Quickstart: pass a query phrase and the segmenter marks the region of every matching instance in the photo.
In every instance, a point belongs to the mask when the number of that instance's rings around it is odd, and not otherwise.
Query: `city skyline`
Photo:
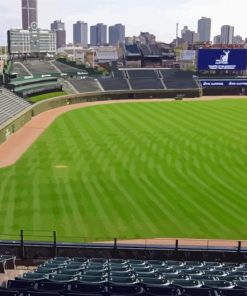
[[[237,0],[227,6],[223,5],[224,1],[220,0],[216,2],[211,0],[199,4],[196,0],[176,0],[172,1],[166,0],[154,0],[150,5],[150,1],[142,0],[136,0],[135,2],[128,0],[124,2],[117,0],[85,0],[82,4],[81,0],[46,0],[38,0],[38,11],[39,27],[44,28],[49,28],[51,23],[56,19],[60,19],[65,23],[67,34],[67,42],[73,42],[73,23],[79,20],[86,22],[89,26],[102,22],[108,26],[120,23],[126,25],[126,36],[139,35],[141,31],[147,31],[156,35],[158,41],[170,42],[175,38],[176,28],[176,24],[178,21],[180,30],[185,24],[192,30],[197,31],[197,22],[203,15],[212,19],[212,24],[211,39],[220,33],[221,26],[226,25],[234,26],[236,35],[240,35],[244,38],[247,38],[247,33],[244,22],[245,17],[243,8],[239,10],[238,14],[234,14],[233,12],[237,5],[244,7],[244,0]],[[12,28],[21,28],[21,0],[12,0],[8,2],[1,1],[0,6],[0,15],[1,19],[0,34],[0,45],[6,45],[6,30]]]

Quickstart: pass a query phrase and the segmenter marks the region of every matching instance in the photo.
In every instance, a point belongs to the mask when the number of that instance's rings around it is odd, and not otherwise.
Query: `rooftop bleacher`
[[[144,44],[140,44],[140,46],[139,46],[141,51],[144,57],[145,56],[150,56],[152,53],[148,45]]]
[[[30,104],[10,91],[4,88],[0,88],[0,125],[2,124],[16,115],[30,106]]]
[[[156,56],[161,57],[161,53],[159,48],[157,44],[150,44],[149,47],[151,51],[153,56]]]
[[[105,47],[101,48],[99,47],[96,51],[96,59],[100,61],[116,61],[118,58],[117,49],[115,48],[109,48]]]
[[[247,294],[247,280],[246,276],[247,268],[247,263],[241,263],[193,261],[157,260],[143,260],[129,259],[83,258],[77,257],[73,258],[63,257],[58,257],[37,266],[33,271],[25,273],[12,280],[8,280],[6,288],[1,288],[0,293],[6,293],[3,295],[19,295],[24,292],[29,296],[40,295],[58,296],[61,295],[89,295],[100,296],[123,295],[168,296],[242,296]]]
[[[131,45],[125,45],[125,52],[126,56],[137,56],[137,57],[141,56],[141,53],[137,45],[135,44]]]

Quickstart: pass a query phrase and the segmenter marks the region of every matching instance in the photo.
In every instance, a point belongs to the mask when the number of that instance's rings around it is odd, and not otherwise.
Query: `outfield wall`
[[[167,90],[163,91],[157,90],[127,91],[98,92],[96,92],[79,94],[62,96],[49,99],[36,103],[9,120],[0,126],[0,144],[6,141],[10,135],[14,133],[22,127],[26,123],[31,120],[32,117],[37,115],[48,110],[72,104],[97,101],[131,99],[141,99],[164,98],[174,98],[182,93],[184,97],[201,97],[201,89],[196,90],[192,89],[191,90],[185,89],[187,90]]]

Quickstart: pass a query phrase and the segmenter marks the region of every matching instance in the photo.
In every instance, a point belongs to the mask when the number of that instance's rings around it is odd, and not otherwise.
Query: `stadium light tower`
[[[178,35],[179,27],[179,23],[176,23],[176,47],[178,47]]]

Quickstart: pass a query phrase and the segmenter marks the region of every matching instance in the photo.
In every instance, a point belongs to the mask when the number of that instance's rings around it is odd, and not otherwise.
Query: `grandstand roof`
[[[23,86],[17,87],[15,88],[15,92],[21,93],[25,92],[24,91],[37,89],[46,87],[47,85],[47,87],[53,85],[61,86],[62,85],[57,83],[51,82],[45,82],[47,83],[42,83],[30,85]]]
[[[41,82],[53,81],[57,81],[57,78],[55,77],[45,77],[43,78],[34,78],[26,79],[10,80],[12,81],[8,84],[15,87],[17,87],[23,85],[27,85],[40,82],[43,83]]]

